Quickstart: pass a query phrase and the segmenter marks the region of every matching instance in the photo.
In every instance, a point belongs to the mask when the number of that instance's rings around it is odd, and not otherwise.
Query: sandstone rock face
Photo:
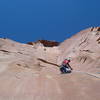
[[[45,40],[39,40],[35,42],[29,42],[26,44],[33,45],[40,43],[44,45],[42,46],[49,47],[59,46],[60,43],[58,42]]]
[[[95,73],[99,73],[100,71],[100,30],[99,30],[100,28],[98,27],[96,28],[90,28],[80,32],[69,39],[64,41],[60,46],[61,51],[62,51],[61,55],[58,60],[58,62],[62,61],[65,58],[70,57],[72,59],[72,63],[71,63],[74,68],[74,69],[91,72]]]
[[[58,46],[48,47],[46,47],[40,43],[32,44],[31,45],[27,44],[23,44],[7,39],[0,39],[0,100],[100,100],[100,70],[99,66],[100,64],[100,36],[99,27],[95,28],[90,28],[86,30],[80,32],[71,38],[66,40]],[[70,57],[71,59],[71,63],[70,63],[74,70],[73,70],[71,74],[60,74],[59,68],[53,65],[48,64],[38,60],[38,58],[60,65],[61,63],[66,57]]]

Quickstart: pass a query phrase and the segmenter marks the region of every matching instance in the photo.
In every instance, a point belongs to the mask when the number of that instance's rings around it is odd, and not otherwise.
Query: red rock
[[[55,42],[53,42],[43,41],[43,42],[46,46],[41,45],[37,45],[32,42],[31,45],[26,44],[22,44],[8,39],[0,39],[0,100],[100,100],[100,74],[99,76],[100,70],[100,44],[98,44],[99,39],[100,35],[99,28],[90,28],[80,32],[72,37],[66,40],[62,43],[60,45],[56,45]],[[43,59],[49,62],[60,65],[63,60],[68,57],[71,57],[71,63],[70,63],[74,70],[71,74],[60,74],[59,68],[53,65],[50,65],[50,63],[46,63],[39,60],[37,59],[39,58]]]

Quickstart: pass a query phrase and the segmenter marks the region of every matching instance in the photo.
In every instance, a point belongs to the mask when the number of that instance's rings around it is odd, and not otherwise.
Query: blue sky
[[[93,26],[99,26],[100,24],[100,0],[0,0],[0,37],[6,37],[10,38],[19,42],[24,42],[34,41],[39,39],[43,39],[60,41],[60,42],[64,40],[83,29]]]

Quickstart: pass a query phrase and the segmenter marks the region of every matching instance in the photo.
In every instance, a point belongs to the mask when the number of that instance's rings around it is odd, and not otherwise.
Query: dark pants
[[[60,69],[61,73],[71,73],[71,70],[67,70],[65,66],[62,66]]]

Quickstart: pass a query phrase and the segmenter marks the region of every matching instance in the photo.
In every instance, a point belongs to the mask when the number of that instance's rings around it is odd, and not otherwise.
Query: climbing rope
[[[76,72],[89,75],[90,76],[96,77],[96,78],[100,79],[100,76],[99,76],[96,74],[91,73],[87,72],[80,71],[76,70],[73,70],[73,72]]]

